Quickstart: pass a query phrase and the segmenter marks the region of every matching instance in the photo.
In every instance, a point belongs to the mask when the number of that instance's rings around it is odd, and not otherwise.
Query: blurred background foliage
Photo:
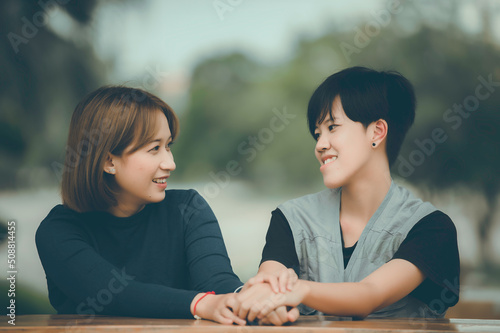
[[[480,258],[470,269],[489,271],[492,284],[498,275],[499,260],[491,250],[493,226],[498,225],[500,117],[500,44],[494,33],[497,8],[492,2],[472,2],[480,14],[482,29],[473,33],[466,31],[459,23],[458,15],[472,1],[402,1],[405,10],[389,17],[390,22],[375,33],[368,24],[376,18],[369,15],[360,19],[355,30],[340,27],[334,23],[319,37],[297,35],[294,49],[285,61],[266,62],[242,51],[226,50],[200,59],[190,74],[184,100],[176,110],[181,118],[181,134],[173,148],[177,163],[176,182],[218,182],[229,161],[237,161],[242,171],[234,178],[245,182],[262,196],[285,195],[289,198],[322,189],[322,182],[313,153],[314,143],[307,130],[305,114],[309,97],[317,86],[332,73],[350,66],[361,65],[379,69],[394,69],[404,74],[415,86],[418,102],[417,117],[393,169],[394,176],[427,193],[449,189],[477,191],[484,198],[485,208],[475,226],[479,240]],[[0,1],[0,26],[2,34],[0,53],[0,187],[5,191],[59,186],[57,163],[62,163],[69,121],[76,103],[87,93],[104,84],[116,83],[109,74],[114,62],[97,57],[92,47],[92,36],[88,27],[100,1],[70,1],[55,7],[72,17],[80,29],[78,38],[66,38],[46,27],[39,27],[26,42],[19,43],[17,53],[7,33],[22,35],[20,17],[30,18],[41,9],[35,1]],[[488,98],[481,100],[477,109],[463,116],[455,112],[449,114],[461,117],[460,126],[445,119],[447,110],[464,103],[467,97],[477,94],[476,89],[481,83],[480,77],[495,82]],[[431,153],[415,142],[429,142],[435,129],[442,129],[448,138],[444,143],[435,143]],[[152,91],[169,101],[167,85],[158,85]],[[401,172],[403,160],[410,163],[411,172]],[[133,5],[131,1],[113,1],[118,6]],[[345,44],[349,46],[357,51],[345,54]],[[411,156],[424,158],[412,164]],[[284,121],[277,115],[291,115]],[[281,126],[277,132],[271,123]],[[25,313],[37,312],[30,308]]]

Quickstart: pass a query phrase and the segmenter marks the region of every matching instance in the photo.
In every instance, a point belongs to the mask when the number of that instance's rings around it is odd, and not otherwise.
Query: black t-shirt
[[[404,259],[414,264],[425,274],[426,279],[410,294],[435,309],[443,303],[446,308],[454,305],[458,302],[460,265],[459,258],[456,229],[450,218],[441,211],[436,211],[423,218],[414,225],[392,259]],[[288,222],[281,210],[277,209],[272,212],[271,222],[266,237],[266,243],[263,250],[261,263],[268,260],[273,260],[281,263],[288,268],[293,268],[299,275],[299,262],[294,243],[293,235]],[[343,247],[344,264],[345,268],[357,244],[347,248]]]
[[[36,243],[39,255],[46,274],[50,302],[59,314],[97,314],[144,317],[179,318],[191,318],[190,305],[197,292],[214,291],[218,293],[230,293],[242,284],[232,270],[217,220],[205,200],[195,190],[167,190],[163,202],[148,204],[138,213],[129,217],[119,218],[105,212],[78,213],[61,205],[54,207],[38,228],[36,235]]]

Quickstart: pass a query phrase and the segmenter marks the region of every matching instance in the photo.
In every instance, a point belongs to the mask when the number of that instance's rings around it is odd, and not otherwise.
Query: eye
[[[174,143],[174,141],[170,141],[167,145],[166,148],[169,152],[171,149],[171,147]]]
[[[317,141],[320,135],[319,133],[314,133],[313,136],[313,138]]]
[[[328,126],[329,131],[331,131],[336,127],[339,125],[332,124]]]
[[[154,152],[159,150],[160,146],[158,145],[153,148],[148,151],[150,152]]]

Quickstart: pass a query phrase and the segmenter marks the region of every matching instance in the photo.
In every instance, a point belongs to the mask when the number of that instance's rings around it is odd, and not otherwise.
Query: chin
[[[329,177],[324,177],[324,184],[327,188],[332,189],[338,188],[343,186],[343,183],[337,179],[327,178]]]
[[[157,203],[163,201],[165,197],[165,193],[164,191],[161,193],[159,193],[148,198],[149,203]]]
[[[334,182],[324,181],[324,184],[327,188],[332,189],[338,188],[342,186],[341,184]]]

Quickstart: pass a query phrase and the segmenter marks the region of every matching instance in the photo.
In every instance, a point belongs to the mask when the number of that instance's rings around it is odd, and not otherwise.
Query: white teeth
[[[160,184],[168,182],[167,181],[167,180],[166,178],[162,178],[160,179],[153,179],[153,182],[158,183]]]
[[[324,165],[334,161],[338,158],[335,156],[327,159],[323,162]]]

